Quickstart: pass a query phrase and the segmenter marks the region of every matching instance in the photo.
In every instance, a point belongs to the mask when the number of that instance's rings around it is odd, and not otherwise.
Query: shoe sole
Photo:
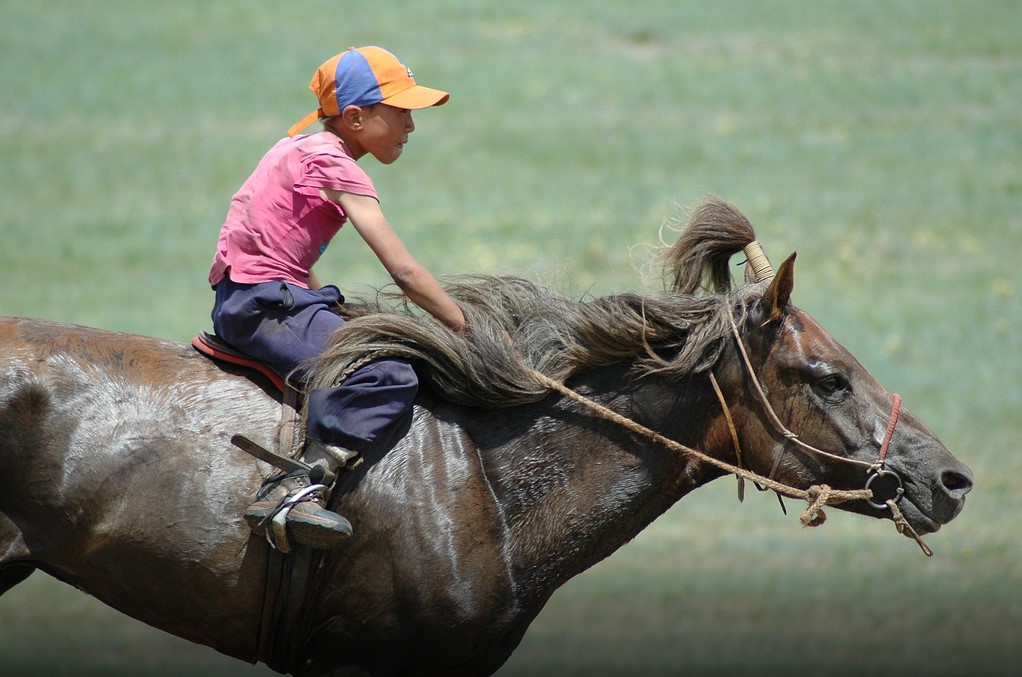
[[[297,542],[317,550],[333,550],[342,547],[352,534],[350,525],[326,524],[319,522],[309,522],[299,518],[288,520],[287,525],[288,532]]]
[[[350,523],[325,522],[298,511],[292,511],[286,520],[287,534],[300,544],[319,550],[333,550],[342,547],[353,532]],[[264,511],[248,511],[244,516],[246,522],[253,533],[261,536],[265,535],[266,519],[272,512],[272,508]]]

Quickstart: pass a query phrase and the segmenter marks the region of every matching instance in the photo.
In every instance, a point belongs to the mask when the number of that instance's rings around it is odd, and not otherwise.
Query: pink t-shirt
[[[322,132],[283,139],[267,152],[233,198],[218,240],[217,249],[209,275],[209,283],[214,286],[223,279],[229,267],[232,281],[248,284],[279,280],[307,288],[309,271],[347,219],[343,209],[335,203],[319,196],[319,189],[325,188],[378,198],[373,182],[357,163],[341,140],[331,133]]]

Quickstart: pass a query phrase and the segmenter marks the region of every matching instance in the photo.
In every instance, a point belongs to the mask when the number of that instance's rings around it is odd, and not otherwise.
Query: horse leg
[[[10,521],[6,515],[0,512],[0,596],[23,581],[37,568],[23,560],[31,557],[30,551],[26,548],[20,528]]]
[[[17,564],[9,564],[4,566],[0,566],[0,596],[12,588],[26,579],[36,570],[34,566],[19,563]]]

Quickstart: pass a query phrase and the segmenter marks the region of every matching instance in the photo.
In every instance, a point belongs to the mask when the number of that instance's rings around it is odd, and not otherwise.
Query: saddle
[[[222,361],[256,370],[266,376],[279,391],[284,393],[286,386],[285,381],[266,364],[251,357],[233,347],[214,334],[202,332],[191,341],[193,347],[201,353],[217,361]]]

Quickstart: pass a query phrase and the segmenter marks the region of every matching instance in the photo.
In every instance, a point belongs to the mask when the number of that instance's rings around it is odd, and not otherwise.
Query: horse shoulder
[[[334,565],[321,609],[339,637],[358,636],[353,651],[370,657],[395,651],[395,643],[402,642],[402,655],[421,656],[463,655],[465,646],[490,645],[518,632],[521,619],[519,592],[505,516],[482,467],[480,448],[463,427],[465,411],[427,399],[416,406],[409,432],[387,452],[369,456],[364,466],[341,481],[340,510],[352,520],[356,531]],[[411,623],[416,629],[413,639],[399,633]]]

